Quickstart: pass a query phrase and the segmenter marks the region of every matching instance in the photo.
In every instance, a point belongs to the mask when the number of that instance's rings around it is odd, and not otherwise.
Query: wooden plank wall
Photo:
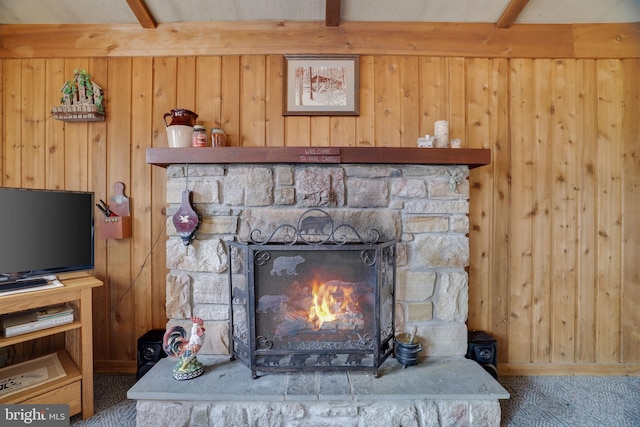
[[[165,259],[164,242],[166,170],[145,164],[145,148],[166,146],[164,113],[177,107],[195,110],[206,127],[224,127],[232,146],[414,146],[419,135],[432,134],[434,120],[449,119],[452,138],[462,138],[463,146],[492,149],[492,164],[471,172],[471,246],[469,327],[488,331],[499,341],[499,367],[502,373],[639,373],[640,367],[640,263],[636,262],[640,247],[640,88],[639,59],[529,59],[372,55],[360,56],[360,115],[356,117],[282,117],[283,59],[281,55],[216,56],[8,59],[0,60],[1,121],[0,184],[4,186],[92,190],[103,200],[113,194],[113,182],[122,181],[132,202],[133,238],[122,240],[104,240],[97,229],[95,275],[106,283],[94,293],[95,351],[98,371],[134,371],[137,338],[150,328],[164,328]],[[82,67],[106,90],[106,123],[66,123],[49,118],[50,107],[58,104],[60,86]]]

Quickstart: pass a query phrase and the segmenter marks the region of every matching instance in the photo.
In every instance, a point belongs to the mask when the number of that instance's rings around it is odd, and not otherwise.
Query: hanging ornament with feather
[[[180,207],[173,216],[173,223],[184,245],[188,246],[193,240],[200,223],[200,215],[195,210],[192,205],[192,192],[188,190],[188,163],[186,166],[186,186],[182,193],[182,199]]]

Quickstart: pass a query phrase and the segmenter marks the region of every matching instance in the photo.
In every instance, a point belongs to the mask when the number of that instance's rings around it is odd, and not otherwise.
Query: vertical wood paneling
[[[376,57],[374,65],[375,66],[374,75],[374,87],[376,101],[374,114],[375,144],[377,146],[396,147],[401,145],[401,124],[400,120],[401,104],[399,57],[391,56],[386,57]]]
[[[177,60],[177,71],[175,84],[176,88],[176,108],[183,108],[196,112],[196,61],[195,57],[179,57]]]
[[[240,74],[240,57],[234,56],[222,56],[222,81],[221,85],[222,91],[222,102],[221,123],[227,137],[227,144],[231,146],[240,146],[240,80],[238,77]]]
[[[597,60],[598,97],[598,138],[599,152],[597,164],[598,170],[598,205],[597,276],[598,284],[596,304],[597,316],[597,346],[596,350],[597,362],[619,362],[621,357],[621,335],[620,331],[621,319],[621,231],[622,221],[621,214],[622,190],[621,182],[622,174],[621,165],[622,78],[619,60]]]
[[[508,61],[500,59],[467,59],[466,64],[465,101],[467,105],[465,117],[471,118],[465,122],[466,132],[459,136],[468,141],[462,144],[474,148],[491,148],[491,166],[472,170],[469,177],[470,185],[469,241],[470,247],[469,286],[470,307],[468,324],[470,328],[488,331],[499,341],[498,355],[500,363],[506,360],[509,343],[508,325],[510,272],[509,267],[509,221],[496,221],[495,218],[509,218],[511,170],[509,135],[509,82]]]
[[[109,58],[108,65],[110,96],[112,108],[109,113],[111,119],[107,125],[107,132],[110,141],[107,145],[107,194],[100,197],[109,203],[109,198],[115,194],[113,186],[117,181],[125,183],[125,189],[130,192],[131,174],[131,134],[132,62],[131,58]],[[113,341],[109,349],[109,360],[129,360],[137,355],[134,345],[135,339],[135,307],[131,265],[132,255],[131,239],[112,239],[107,242],[107,268],[110,297],[110,325],[109,332],[112,337],[118,337],[118,347],[116,351]],[[120,108],[113,108],[116,104]]]
[[[623,314],[623,362],[640,362],[640,311],[637,306],[640,299],[640,271],[635,267],[640,250],[640,126],[637,121],[640,116],[640,87],[637,80],[640,75],[640,59],[634,59],[622,60],[624,101],[622,142],[623,146],[624,201],[623,220],[623,272],[623,286],[624,304],[622,308]]]
[[[331,146],[354,146],[356,139],[356,117],[331,117],[330,127],[331,125]]]
[[[98,162],[97,159],[104,159],[104,154],[106,149],[107,133],[107,121],[99,121],[97,122],[89,122],[87,139],[88,143],[87,150],[88,159],[87,160],[89,179],[89,189],[97,188],[93,184],[97,179],[104,183],[104,179],[100,176],[104,174],[104,162]],[[101,87],[106,87],[108,76],[108,62],[106,58],[92,58],[89,62],[89,68],[91,79]]]
[[[501,343],[498,350],[500,360],[506,360],[507,349],[509,345],[508,323],[509,319],[509,288],[511,284],[511,276],[509,259],[510,231],[510,221],[502,219],[511,218],[510,202],[512,193],[511,180],[511,149],[509,129],[509,62],[504,59],[492,59],[490,87],[491,102],[490,107],[490,132],[489,140],[492,153],[491,171],[480,171],[478,172],[491,174],[491,192],[493,199],[493,208],[491,212],[492,222],[492,230],[487,230],[490,235],[484,234],[484,238],[490,241],[489,245],[492,263],[489,276],[490,311],[491,315],[490,324],[485,329],[492,332]]]
[[[311,146],[322,146],[326,147],[331,145],[331,135],[330,116],[315,116],[310,119],[310,136]]]
[[[243,56],[241,59],[240,101],[242,106],[240,118],[241,146],[265,146],[266,142],[265,123],[265,95],[266,91],[265,72],[265,56]]]
[[[490,236],[491,232],[491,208],[492,193],[490,189],[490,168],[481,168],[470,173],[470,212],[469,216],[470,224],[469,240],[470,244],[469,279],[469,297],[470,303],[475,309],[469,312],[469,326],[473,329],[486,329],[489,325],[489,295],[491,280]],[[473,123],[469,123],[464,133],[456,131],[458,137],[468,140],[467,145],[474,148],[483,148],[491,141],[490,134],[489,114],[492,101],[490,89],[491,80],[490,59],[467,59],[466,69],[467,77],[466,91],[462,92],[467,104],[467,115],[475,119]],[[450,136],[455,134],[450,127]]]
[[[46,174],[46,188],[51,189],[64,189],[64,171],[65,167],[64,156],[64,126],[62,121],[47,119],[46,123],[45,138],[43,142],[45,144]],[[63,84],[62,82],[66,81],[64,74],[64,59],[47,59],[45,67],[45,107],[50,110],[53,106],[59,105],[62,94],[60,90]]]
[[[533,264],[531,273],[531,296],[532,360],[548,361],[550,357],[551,338],[550,334],[551,320],[551,264],[552,214],[551,199],[552,195],[553,163],[551,152],[553,145],[551,126],[552,122],[553,103],[550,83],[551,79],[551,63],[547,60],[535,59],[533,63],[534,78],[532,87],[534,104],[533,114],[530,118],[534,127],[534,134],[532,135],[533,149],[532,175],[533,203],[530,213],[532,220],[532,242],[531,251]]]
[[[22,137],[22,104],[21,100],[22,78],[22,60],[5,60],[4,64],[3,87],[3,113],[4,129],[3,142],[4,147],[2,160],[3,164],[3,185],[10,187],[22,187],[21,157]]]
[[[450,139],[455,138],[462,139],[463,146],[467,146],[464,137],[466,130],[466,102],[465,95],[466,91],[465,70],[465,60],[462,58],[447,58],[447,100],[446,104],[448,107],[445,118],[449,121],[449,133]],[[487,139],[483,143],[488,144]]]
[[[578,277],[577,290],[577,316],[576,361],[591,363],[595,362],[596,324],[596,316],[595,299],[597,286],[596,273],[596,262],[597,214],[598,210],[597,199],[597,183],[598,175],[596,162],[598,157],[597,116],[597,83],[595,61],[591,60],[578,60],[576,81],[577,91],[577,112],[576,121],[577,143],[579,155],[576,162],[578,169],[577,173],[580,179],[578,204],[579,214],[577,224],[579,228],[578,235],[579,243],[577,247],[579,254],[576,265]]]
[[[25,59],[23,63],[22,94],[23,114],[22,127],[22,163],[21,167],[23,177],[21,186],[31,188],[46,188],[46,182],[45,163],[46,159],[45,144],[45,107],[44,103],[46,98],[41,95],[45,93],[45,59]]]
[[[477,168],[470,172],[470,253],[469,280],[470,310],[468,324],[470,328],[489,331],[499,342],[498,350],[500,360],[507,360],[508,340],[508,288],[510,276],[508,259],[510,238],[508,221],[495,221],[495,218],[509,218],[510,164],[508,113],[508,85],[509,79],[508,62],[504,60],[468,59],[466,65],[465,99],[467,104],[466,116],[471,119],[465,123],[466,132],[458,136],[469,142],[462,144],[474,148],[490,148],[492,152],[492,162],[490,167]]]
[[[303,116],[287,116],[285,119],[285,142],[286,146],[311,146],[311,117]]]
[[[508,339],[509,343],[507,360],[514,362],[530,362],[537,347],[533,348],[532,313],[532,283],[533,269],[532,254],[534,219],[536,209],[534,203],[534,188],[535,182],[533,149],[535,134],[532,118],[534,109],[535,92],[531,84],[533,77],[533,60],[516,59],[512,61],[510,83],[511,107],[511,119],[512,187],[519,191],[513,191],[511,200],[512,206],[510,219],[511,241],[509,260],[511,279],[509,301],[509,324]]]
[[[447,79],[446,72],[446,63],[444,58],[420,58],[420,80],[421,104],[421,121],[420,128],[423,134],[434,135],[434,122],[438,120],[447,120],[446,89],[446,83]]]
[[[284,58],[280,55],[268,55],[266,63],[266,109],[265,113],[266,137],[266,146],[283,146],[285,142],[284,132],[285,122],[283,114],[282,116],[283,106],[283,94],[284,64]]]
[[[130,199],[130,207],[132,218],[132,274],[131,285],[135,307],[134,330],[135,337],[139,337],[154,325],[153,312],[153,306],[147,302],[154,300],[153,294],[158,292],[152,281],[152,266],[147,261],[147,255],[153,245],[152,212],[152,194],[149,190],[152,184],[152,174],[151,169],[146,163],[146,149],[152,146],[152,137],[151,133],[153,117],[153,58],[134,58],[132,62],[131,95],[131,180],[126,193]]]
[[[400,145],[404,147],[415,147],[417,142],[417,138],[421,136],[419,125],[420,88],[419,79],[419,59],[416,57],[403,57],[400,61],[400,93],[401,99],[400,122],[401,126],[400,131]]]
[[[376,101],[375,94],[375,60],[373,56],[360,56],[360,70],[359,89],[360,95],[360,113],[356,120],[356,133],[355,144],[358,146],[375,146],[375,137],[374,118]]]
[[[499,365],[640,363],[639,268],[637,261],[640,200],[638,60],[596,60],[514,59],[360,56],[360,115],[352,117],[282,117],[283,55],[238,56],[19,60],[3,60],[0,66],[2,185],[94,190],[98,199],[111,196],[115,180],[124,182],[131,200],[134,225],[132,238],[119,241],[101,239],[99,222],[96,234],[96,274],[106,285],[94,292],[95,354],[99,368],[135,366],[135,339],[147,330],[165,327],[164,297],[166,282],[166,170],[145,164],[145,148],[167,146],[163,114],[173,108],[188,108],[200,114],[198,123],[224,128],[230,145],[414,146],[417,136],[432,133],[435,120],[450,120],[450,138],[463,138],[463,146],[491,148],[492,164],[470,172],[470,208],[469,327],[486,330],[499,340]],[[59,103],[61,85],[78,69],[85,68],[106,92],[107,122],[69,123],[49,119],[49,108]]]
[[[209,136],[212,127],[221,127],[220,121],[221,111],[221,102],[222,98],[221,91],[221,57],[200,57],[196,59],[195,70],[195,102],[194,111],[199,115],[197,122],[205,127]]]
[[[111,185],[107,181],[107,166],[108,162],[107,147],[107,121],[89,123],[90,146],[91,160],[91,189],[95,195],[96,203],[101,198],[106,201],[105,197],[109,194]],[[110,318],[110,290],[108,285],[92,289],[93,300],[94,336],[104,337],[103,339],[94,341],[94,355],[98,359],[108,358],[112,342],[118,342],[117,337],[113,337],[109,332]],[[108,241],[102,238],[102,216],[100,212],[95,210],[95,242],[94,246],[95,266],[94,275],[108,284]],[[94,82],[104,89],[110,87],[108,79],[108,61],[103,58],[90,60],[90,66],[88,70]],[[111,110],[109,91],[105,91],[104,100],[107,113]],[[61,127],[67,122],[53,121]]]
[[[576,111],[576,66],[574,60],[557,60],[552,62],[552,119],[551,128],[553,133],[551,153],[553,166],[552,187],[552,218],[551,279],[550,283],[551,293],[551,343],[552,350],[551,357],[553,362],[569,362],[575,360],[576,298],[577,279],[575,266],[578,257],[576,244],[577,238],[577,161],[575,117]]]
[[[167,215],[166,208],[166,190],[167,170],[151,167],[151,190],[152,204],[151,208],[153,245],[151,249],[151,259],[152,265],[151,282],[154,289],[152,304],[154,308],[154,320],[153,327],[161,327],[166,321],[166,314],[164,313],[165,301],[167,268],[166,267],[166,252],[165,248]],[[166,126],[162,116],[176,106],[176,86],[172,83],[177,75],[177,60],[173,58],[154,58],[153,63],[153,88],[152,111],[152,147],[167,147]]]

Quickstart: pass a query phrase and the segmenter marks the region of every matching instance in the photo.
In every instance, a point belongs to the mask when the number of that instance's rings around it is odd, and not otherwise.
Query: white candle
[[[440,120],[435,122],[434,127],[434,148],[447,148],[449,145],[449,126],[448,121],[444,120]]]

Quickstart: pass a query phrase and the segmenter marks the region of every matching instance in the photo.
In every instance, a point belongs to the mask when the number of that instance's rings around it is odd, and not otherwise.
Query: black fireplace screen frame
[[[311,230],[300,228],[303,218],[328,218],[327,214],[318,208],[304,213],[297,227],[284,225],[289,231],[279,238],[281,242],[271,242],[283,225],[279,227],[266,240],[247,242],[227,242],[230,255],[229,282],[229,336],[231,359],[238,359],[250,368],[252,377],[257,378],[259,372],[342,371],[369,370],[378,378],[380,365],[393,353],[393,339],[395,328],[395,263],[396,241],[377,242],[379,234],[374,230],[367,233],[374,238],[366,242],[350,225],[334,226],[330,219]],[[297,336],[298,332],[290,333],[295,337],[285,339],[273,328],[264,327],[258,317],[280,310],[282,295],[266,295],[282,293],[282,282],[301,280],[308,276],[309,271],[319,269],[314,263],[328,260],[333,264],[325,267],[329,272],[340,269],[339,264],[350,264],[354,275],[360,274],[367,279],[355,283],[345,282],[359,295],[361,304],[368,307],[367,316],[349,329],[336,328],[309,332],[307,328],[299,334],[307,337],[306,341]],[[342,340],[333,340],[339,329]],[[294,261],[297,256],[304,263],[299,266]],[[337,231],[346,229],[350,232],[338,235]],[[289,322],[284,329],[289,331],[293,323]],[[353,242],[354,235],[359,242]],[[258,232],[251,237],[259,236]]]

